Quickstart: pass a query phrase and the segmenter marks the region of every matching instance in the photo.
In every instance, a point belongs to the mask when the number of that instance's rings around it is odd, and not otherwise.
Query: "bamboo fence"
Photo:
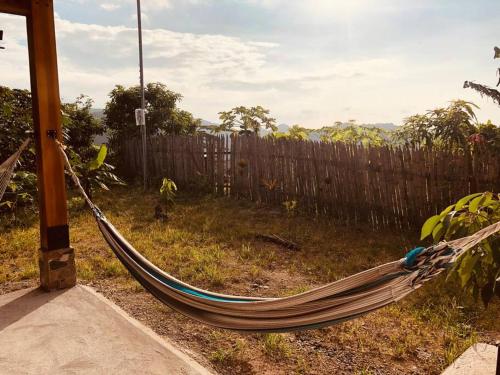
[[[287,201],[297,201],[299,209],[309,211],[319,215],[327,215],[352,224],[369,223],[375,228],[390,227],[406,228],[421,225],[426,218],[438,212],[465,195],[482,191],[500,192],[500,155],[486,152],[477,152],[472,155],[463,155],[409,147],[367,147],[353,144],[261,138],[252,136],[212,136],[208,135],[182,136],[169,135],[154,137],[149,140],[148,169],[151,180],[155,182],[164,177],[170,178],[185,189],[207,189],[218,195],[249,199],[261,203],[280,205]],[[140,141],[133,139],[122,144],[122,166],[126,166],[126,171],[142,171],[142,147]]]

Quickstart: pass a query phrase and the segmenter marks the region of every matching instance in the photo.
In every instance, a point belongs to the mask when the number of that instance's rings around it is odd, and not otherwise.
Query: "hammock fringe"
[[[18,150],[0,165],[0,201],[1,201],[11,179],[16,166],[22,153],[26,148],[30,142],[30,140],[28,137],[21,145]]]

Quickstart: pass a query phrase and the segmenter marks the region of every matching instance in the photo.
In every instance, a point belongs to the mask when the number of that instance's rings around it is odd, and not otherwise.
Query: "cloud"
[[[163,29],[144,29],[144,44],[146,75],[147,81],[162,81],[184,93],[197,91],[197,87],[208,86],[215,77],[225,77],[229,79],[243,79],[256,73],[266,62],[266,51],[274,47],[275,43],[244,41],[238,38],[216,35],[203,35],[175,32]],[[117,84],[131,85],[137,83],[137,70],[138,58],[136,29],[123,26],[106,26],[73,22],[56,17],[56,26],[61,86],[61,92],[68,100],[82,92],[94,96],[99,105],[103,104],[105,95]],[[6,57],[0,60],[0,68],[4,71],[17,71],[15,75],[10,75],[6,83],[12,86],[27,86],[27,53],[25,45],[25,31],[23,23],[13,17],[1,15],[0,20],[7,30],[10,37]]]
[[[144,29],[143,34],[145,63],[150,72],[161,72],[172,77],[171,80],[180,81],[188,76],[196,76],[201,82],[219,74],[231,77],[238,76],[246,72],[258,70],[265,62],[265,52],[275,44],[246,42],[238,38],[216,35],[203,35],[175,32],[163,29]],[[136,66],[137,62],[137,29],[121,26],[106,26],[77,23],[58,18],[56,22],[59,50],[62,60],[61,70],[76,69],[109,75]]]
[[[337,90],[350,86],[347,82],[360,83],[366,76],[375,77],[397,76],[399,67],[397,61],[382,59],[368,59],[331,63],[311,62],[307,64],[291,64],[280,61],[280,44],[264,40],[250,40],[214,34],[199,34],[176,32],[160,28],[146,29],[144,31],[145,75],[146,81],[160,81],[184,95],[184,107],[198,116],[211,120],[216,120],[218,112],[239,105],[252,105],[261,104],[272,109],[273,114],[286,114],[285,119],[296,115],[301,122],[300,113],[319,113],[331,106],[332,86]],[[135,28],[123,26],[107,26],[74,22],[56,16],[56,26],[60,74],[61,94],[64,100],[72,100],[81,93],[89,95],[95,99],[97,106],[103,106],[107,95],[116,84],[135,85],[138,81],[137,32]],[[8,16],[0,16],[0,20],[12,37],[6,59],[0,60],[0,71],[15,71],[5,83],[10,86],[27,87],[28,70],[23,22]]]
[[[121,5],[114,3],[102,3],[104,4],[100,4],[100,7],[105,10],[108,11],[113,11],[118,9],[121,8]]]
[[[214,80],[210,83],[210,87],[230,91],[278,91],[283,90],[288,91],[292,90],[311,91],[317,90],[319,85],[321,86],[338,79],[351,79],[362,78],[365,74],[361,72],[343,73],[334,71],[339,70],[343,70],[338,67],[331,67],[331,72],[329,71],[316,75],[309,75],[307,74],[290,76],[277,79],[273,78],[266,79],[241,81],[237,80]]]
[[[464,78],[487,83],[495,78],[490,53],[496,30],[491,19],[463,27],[446,29],[447,18],[416,15],[412,22],[403,17],[378,17],[384,12],[392,12],[389,0],[384,0],[369,9],[358,6],[367,2],[354,1],[349,7],[342,2],[321,0],[317,2],[269,0],[220,0],[144,0],[145,15],[151,20],[144,27],[145,76],[147,82],[160,81],[184,96],[182,107],[207,120],[216,121],[218,112],[239,105],[264,105],[279,122],[295,123],[315,127],[354,118],[361,122],[398,122],[407,115],[442,105],[457,97],[472,100],[481,104],[480,120],[488,118],[498,121],[497,107],[484,102],[473,92],[461,89]],[[133,85],[138,83],[137,31],[129,16],[135,9],[135,0],[67,0],[61,0],[57,9],[62,13],[56,20],[61,92],[63,100],[72,100],[81,93],[94,97],[97,107],[103,107],[114,84]],[[0,23],[5,31],[5,50],[0,51],[0,84],[15,87],[29,87],[29,74],[24,21],[18,17],[0,15]],[[372,12],[361,21],[354,22],[348,17],[349,25],[340,25],[343,12],[333,6],[344,7],[345,12]],[[80,10],[89,7],[93,12],[90,16]],[[185,7],[197,3],[207,7]],[[250,9],[249,1],[258,9]],[[295,22],[290,12],[297,14]],[[317,23],[315,16],[323,18]]]

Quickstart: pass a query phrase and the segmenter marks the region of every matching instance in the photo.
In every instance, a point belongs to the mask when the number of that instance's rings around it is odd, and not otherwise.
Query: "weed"
[[[77,260],[76,265],[77,273],[77,277],[81,280],[90,280],[95,279],[96,275],[91,264],[91,263],[86,260],[82,260],[82,261]]]
[[[299,213],[289,216],[283,211],[270,211],[247,202],[208,197],[200,198],[186,197],[178,194],[175,205],[169,213],[168,224],[152,219],[151,210],[158,202],[159,194],[143,194],[142,190],[130,188],[115,190],[112,197],[99,193],[94,199],[109,219],[135,247],[158,267],[185,281],[200,287],[238,294],[246,293],[242,280],[269,278],[269,286],[282,285],[281,275],[286,275],[289,284],[275,291],[277,295],[291,295],[401,257],[407,249],[416,244],[417,238],[410,235],[383,231],[375,234],[363,228],[334,225],[323,219],[314,220]],[[470,345],[483,338],[481,332],[500,332],[500,320],[496,319],[500,310],[500,303],[492,301],[487,311],[462,295],[460,287],[439,277],[433,283],[401,301],[362,318],[323,330],[307,333],[314,339],[319,339],[326,347],[371,354],[376,363],[378,356],[402,366],[420,360],[425,372],[438,373]],[[269,368],[287,373],[308,373],[316,364],[316,360],[328,361],[322,354],[312,355],[300,347],[291,346],[286,335],[241,336],[215,329],[199,335],[200,340],[193,341],[213,362],[225,364],[261,355]],[[83,282],[106,282],[128,293],[143,292],[142,287],[128,275],[101,237],[91,214],[82,209],[76,199],[71,205],[71,242],[75,249],[78,277]],[[21,226],[0,218],[0,284],[38,278],[36,251],[39,247],[38,218],[32,211]],[[274,233],[286,238],[291,223],[302,240],[300,252],[290,252],[271,245],[254,242],[254,233]],[[177,314],[168,314],[173,330],[194,330]],[[144,311],[154,311],[158,307],[144,304]],[[428,356],[422,361],[418,355],[423,349]],[[359,368],[367,374],[374,370]]]
[[[284,334],[271,333],[262,335],[263,349],[266,354],[274,358],[289,358],[292,351],[288,341]]]
[[[211,353],[209,357],[210,361],[215,362],[221,364],[228,361],[231,357],[233,353],[229,350],[219,348]]]
[[[243,356],[245,351],[247,347],[245,340],[241,339],[237,339],[232,343],[230,347],[218,348],[209,355],[209,360],[220,365],[223,364],[227,364],[236,361]]]

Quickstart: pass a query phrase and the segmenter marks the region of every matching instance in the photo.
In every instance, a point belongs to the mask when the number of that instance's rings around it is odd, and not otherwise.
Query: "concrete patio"
[[[479,343],[470,347],[452,364],[441,374],[444,375],[498,375],[497,371],[497,358],[499,350],[496,346],[483,343]]]
[[[128,315],[122,310],[89,287],[79,285],[73,288],[51,293],[47,293],[39,289],[26,289],[0,296],[0,374],[139,374],[200,375],[212,373],[180,350]],[[444,371],[442,375],[495,375],[498,347],[485,344],[476,344],[465,352],[451,365]]]
[[[27,289],[0,296],[0,374],[166,374],[200,375],[212,373],[187,355],[126,314],[118,307],[88,287],[77,286],[60,292],[47,293],[37,289]]]

